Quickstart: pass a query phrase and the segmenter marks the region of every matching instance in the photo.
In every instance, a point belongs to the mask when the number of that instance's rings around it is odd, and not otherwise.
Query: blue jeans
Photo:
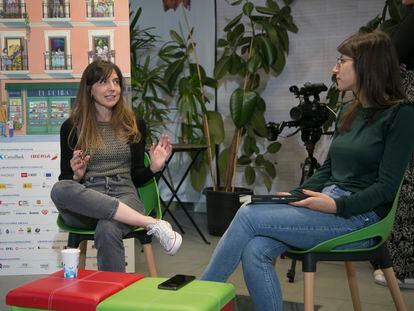
[[[376,213],[372,211],[349,218],[345,218],[332,214],[324,213],[305,208],[300,208],[284,204],[251,204],[239,210],[229,227],[219,242],[207,267],[202,277],[205,280],[225,282],[241,261],[243,269],[244,278],[251,297],[257,310],[269,311],[274,310],[282,310],[282,298],[280,286],[273,265],[273,259],[282,254],[291,247],[306,249],[326,240],[354,231],[372,224],[380,220]],[[334,185],[325,188],[322,192],[334,198],[352,194]],[[367,246],[372,245],[375,241],[368,240],[363,243]],[[354,243],[350,248],[358,246]]]

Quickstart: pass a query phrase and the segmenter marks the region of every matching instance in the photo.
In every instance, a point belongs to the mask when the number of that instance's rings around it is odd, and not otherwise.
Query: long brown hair
[[[95,104],[91,91],[92,86],[96,83],[108,79],[114,70],[119,80],[121,91],[120,98],[117,104],[113,107],[111,120],[110,122],[115,134],[122,143],[138,142],[141,138],[141,134],[138,129],[135,116],[133,112],[127,105],[123,97],[124,87],[124,80],[121,71],[118,66],[108,61],[100,60],[96,60],[87,66],[82,75],[74,109],[71,114],[70,118],[73,124],[68,140],[69,144],[72,148],[82,150],[89,154],[95,149],[104,147],[102,137],[98,129]],[[75,136],[79,137],[75,147],[70,144]]]
[[[340,124],[340,130],[345,131],[349,130],[356,111],[362,108],[361,97],[370,105],[368,110],[367,121],[372,122],[378,112],[391,106],[406,98],[405,93],[402,87],[398,58],[394,47],[388,35],[381,31],[376,30],[369,33],[360,33],[353,35],[345,40],[337,47],[337,51],[341,54],[352,58],[354,68],[356,75],[356,91],[354,103],[345,111]]]

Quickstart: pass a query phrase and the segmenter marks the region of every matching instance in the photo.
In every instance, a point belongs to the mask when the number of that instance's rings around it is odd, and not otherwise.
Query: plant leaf
[[[223,56],[222,58],[217,61],[214,70],[214,77],[218,80],[219,80],[225,76],[229,71],[230,67],[230,56]]]
[[[250,120],[256,107],[257,102],[259,97],[257,93],[253,91],[245,91],[239,88],[232,93],[230,100],[230,110],[233,121],[236,127],[240,129],[244,127]]]
[[[210,139],[212,144],[221,144],[224,140],[225,136],[224,127],[222,116],[219,112],[215,111],[207,111],[206,114],[209,126],[210,132]]]
[[[266,122],[264,115],[264,111],[260,111],[259,109],[256,109],[254,112],[250,121],[250,125],[253,127],[255,134],[261,137],[266,137],[267,135]]]
[[[174,30],[170,30],[170,37],[181,46],[185,46],[185,42],[183,38],[175,31]]]
[[[243,13],[242,13],[238,15],[225,26],[223,30],[225,31],[223,32],[228,32],[230,30],[239,22],[243,15]]]
[[[270,144],[267,148],[267,150],[268,152],[273,154],[278,152],[281,148],[281,143],[279,142],[274,142]]]
[[[247,62],[247,70],[251,73],[255,73],[261,65],[261,58],[259,54],[258,53],[254,53],[254,54]]]
[[[256,38],[260,41],[259,42],[261,49],[262,54],[264,57],[265,65],[270,66],[275,62],[277,54],[277,50],[276,49],[271,42],[270,39],[264,36],[259,36]]]
[[[246,166],[245,169],[245,174],[246,182],[248,185],[252,185],[255,182],[256,176],[255,170],[250,166]]]
[[[249,157],[245,155],[243,155],[238,159],[237,163],[240,165],[247,165],[251,163],[251,161]]]
[[[177,80],[179,75],[180,75],[184,68],[184,61],[183,59],[179,59],[169,65],[165,72],[164,78],[170,90],[172,90]]]
[[[206,180],[207,173],[207,169],[206,165],[200,165],[199,167],[193,166],[190,172],[191,180],[192,187],[193,187],[195,191],[200,192],[203,190]]]
[[[264,167],[266,172],[271,178],[275,178],[276,176],[276,170],[274,164],[267,160],[265,160]]]
[[[268,192],[270,192],[272,187],[272,180],[268,175],[264,174],[263,175],[263,180]]]

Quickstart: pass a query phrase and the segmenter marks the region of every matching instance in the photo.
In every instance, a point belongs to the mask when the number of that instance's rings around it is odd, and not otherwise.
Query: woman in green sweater
[[[282,254],[289,248],[307,249],[321,242],[362,228],[377,222],[388,213],[397,191],[410,156],[414,148],[412,136],[414,132],[414,105],[407,101],[401,86],[398,60],[393,46],[387,35],[378,31],[367,34],[356,34],[343,41],[336,50],[341,54],[332,70],[336,77],[338,88],[343,91],[351,91],[354,95],[354,102],[342,108],[338,120],[335,133],[327,158],[321,168],[299,188],[293,190],[288,194],[306,194],[308,198],[288,204],[251,204],[239,210],[230,226],[220,241],[203,276],[204,280],[225,281],[241,261],[248,289],[257,310],[282,310],[282,297],[279,283],[272,263],[274,258]],[[369,240],[353,247],[364,245],[372,245],[374,241]]]

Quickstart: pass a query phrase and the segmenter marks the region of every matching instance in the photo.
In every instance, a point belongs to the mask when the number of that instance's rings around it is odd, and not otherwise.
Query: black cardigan
[[[137,118],[138,128],[142,135],[140,142],[130,144],[131,158],[131,177],[135,186],[138,187],[146,183],[146,182],[155,175],[149,168],[144,166],[145,141],[146,133],[146,125],[144,120]],[[70,165],[70,161],[73,155],[73,149],[69,146],[68,141],[69,134],[73,126],[71,120],[67,119],[62,125],[60,131],[60,145],[61,153],[60,168],[61,172],[59,176],[59,180],[73,180],[73,171]],[[75,136],[71,142],[71,146],[76,146],[77,138]]]

